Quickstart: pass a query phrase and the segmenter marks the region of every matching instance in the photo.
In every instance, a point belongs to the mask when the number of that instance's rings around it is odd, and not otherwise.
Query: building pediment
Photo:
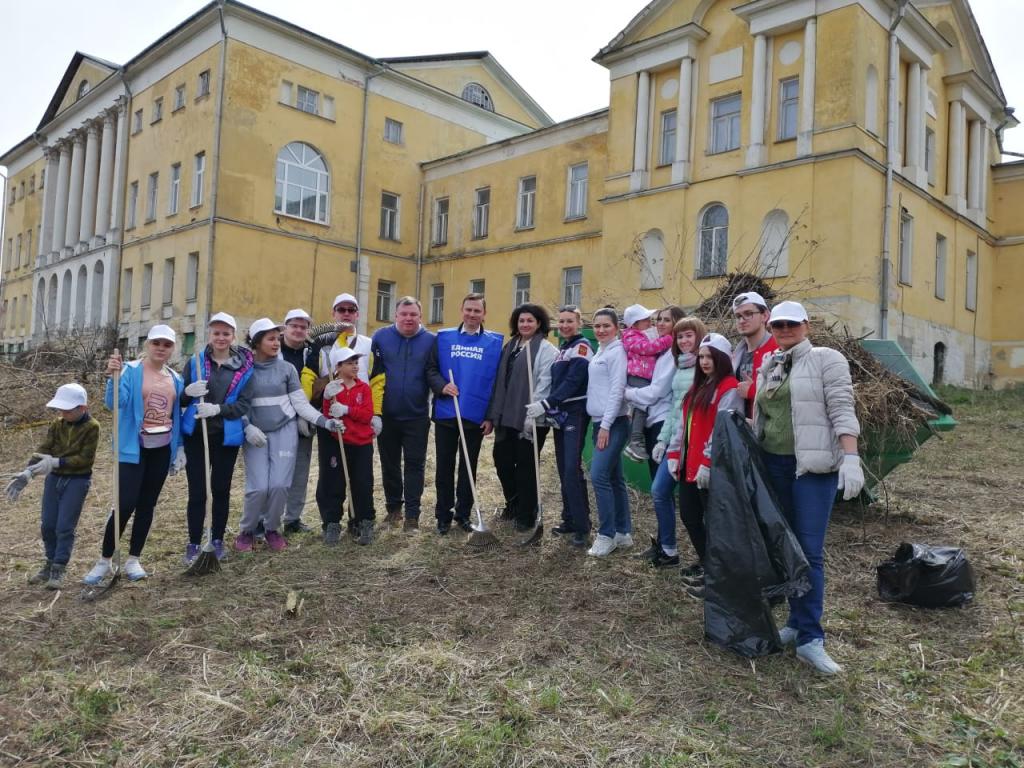
[[[39,123],[40,128],[49,123],[52,119],[75,103],[120,69],[119,65],[79,51],[74,54]]]

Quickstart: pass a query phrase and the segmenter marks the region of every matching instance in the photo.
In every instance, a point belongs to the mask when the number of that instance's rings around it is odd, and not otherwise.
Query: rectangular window
[[[739,93],[714,100],[711,103],[711,138],[709,148],[709,154],[724,152],[738,149],[740,145],[740,133],[741,97]]]
[[[29,186],[28,191],[29,195],[34,194],[36,187],[35,174],[29,177]]]
[[[898,255],[899,263],[899,282],[908,285],[912,285],[912,254],[913,244],[912,240],[913,230],[913,218],[905,208],[901,208],[900,214],[899,245]]]
[[[176,163],[171,166],[170,173],[169,203],[168,208],[168,214],[171,215],[178,213],[180,195],[181,167],[181,163]]]
[[[380,233],[380,238],[395,241],[399,240],[399,206],[400,196],[393,193],[383,192],[381,198]]]
[[[149,175],[147,188],[146,215],[145,222],[154,221],[156,213],[158,196],[158,187],[159,175],[157,171]]]
[[[162,120],[163,99],[162,97],[154,100],[151,120],[151,124],[156,123]]]
[[[210,91],[210,70],[205,70],[199,74],[198,78],[197,93],[196,99],[209,95]]]
[[[435,284],[431,286],[430,323],[435,324],[443,323],[444,313],[444,284]]]
[[[174,103],[173,111],[176,111],[185,107],[186,85],[182,84],[175,88]]]
[[[568,173],[566,219],[573,219],[584,218],[587,214],[588,180],[589,169],[587,162],[570,166]]]
[[[536,176],[523,177],[519,181],[518,201],[516,229],[532,228],[534,225],[534,216],[536,193]]]
[[[13,238],[8,238],[6,251],[4,253],[4,271],[10,271],[13,267]]]
[[[403,144],[403,124],[396,120],[389,118],[385,118],[384,131],[384,140],[390,143],[399,144]]]
[[[379,280],[377,286],[376,309],[376,317],[377,321],[388,322],[392,321],[395,296],[395,283],[389,281]]]
[[[935,298],[942,300],[946,300],[946,280],[947,258],[947,239],[942,235],[936,235],[935,260]]]
[[[779,91],[779,105],[778,140],[784,140],[796,138],[798,125],[799,94],[799,77],[793,77],[781,81]]]
[[[483,295],[485,294],[485,287],[486,283],[485,279],[475,279],[470,281],[469,286],[469,293],[477,293]]]
[[[165,259],[163,273],[163,290],[162,305],[167,308],[173,304],[174,276],[175,272],[175,258]]]
[[[300,85],[297,89],[296,107],[301,110],[310,114],[319,115],[319,92],[306,88]]]
[[[186,289],[185,302],[195,302],[197,298],[199,263],[199,252],[193,252],[188,254],[188,261],[187,263],[188,269],[186,277]]]
[[[152,289],[152,284],[153,266],[151,262],[143,265],[143,271],[141,291],[141,309],[148,309],[150,305]]]
[[[433,237],[433,245],[442,245],[447,243],[448,237],[449,198],[438,198],[435,202]]]
[[[530,274],[519,274],[514,276],[514,294],[513,305],[514,307],[530,301],[530,285],[531,281]]]
[[[571,267],[563,270],[562,291],[563,305],[581,306],[582,286],[582,279],[583,267]]]
[[[936,183],[936,160],[935,156],[936,148],[936,138],[935,131],[930,128],[926,128],[925,153],[925,168],[927,175],[928,184],[934,186]]]
[[[16,243],[11,266],[16,267],[20,266],[21,262],[22,248],[22,234],[16,234],[15,243]]]
[[[134,114],[133,124],[132,131],[133,134],[140,132],[142,130],[143,116],[143,110],[139,108]]]
[[[32,256],[32,244],[33,234],[32,230],[26,231],[26,245],[24,255],[24,265],[26,266],[30,264]]]
[[[474,239],[486,238],[488,236],[489,222],[490,188],[488,187],[475,190],[475,200],[474,204],[472,230]]]
[[[201,205],[203,201],[205,165],[205,152],[200,152],[195,155],[194,160],[194,169],[191,196],[191,207],[195,207]]]
[[[129,229],[136,227],[139,187],[138,181],[133,181],[129,187],[126,221],[126,228]]]
[[[975,311],[977,307],[977,289],[978,271],[977,256],[975,252],[967,251],[966,262],[966,285],[965,308],[970,311]]]
[[[659,157],[659,165],[669,165],[675,161],[675,150],[677,127],[677,114],[676,110],[669,110],[662,113],[661,118],[661,141]]]

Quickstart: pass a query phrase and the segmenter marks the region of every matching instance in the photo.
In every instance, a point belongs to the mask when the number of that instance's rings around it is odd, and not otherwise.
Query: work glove
[[[342,390],[343,385],[339,380],[334,380],[327,383],[323,391],[323,397],[326,399],[334,399]]]
[[[300,418],[297,423],[299,433],[302,437],[309,438],[315,433],[315,426],[305,420]]]
[[[170,467],[169,472],[170,476],[174,476],[185,468],[186,464],[186,458],[184,448],[179,446]]]
[[[524,436],[528,439],[532,440],[533,434],[533,429],[535,425],[535,419],[529,416],[527,416],[524,420],[522,431]]]
[[[865,483],[865,479],[858,454],[845,454],[838,472],[838,488],[843,491],[843,499],[847,501],[854,499],[860,494]]]
[[[193,398],[199,398],[208,395],[208,382],[205,380],[197,380],[187,385],[184,389],[184,394]]]
[[[666,443],[658,441],[651,452],[651,457],[654,462],[660,464],[664,458],[667,448]]]
[[[255,447],[264,447],[267,443],[267,438],[264,432],[254,425],[250,424],[245,427],[244,432],[246,440],[249,444]]]
[[[50,472],[59,467],[60,463],[60,459],[46,454],[32,454],[35,460],[29,464],[28,469],[32,474],[33,477],[38,476],[47,476]]]
[[[196,407],[196,418],[203,419],[218,416],[221,410],[221,405],[205,402],[199,402]]]
[[[698,470],[695,479],[695,483],[699,489],[706,490],[710,487],[710,468],[705,465],[701,465]]]
[[[370,424],[374,434],[374,436],[378,436],[382,433],[383,426],[381,417],[375,414],[371,419]]]
[[[679,459],[675,458],[669,458],[668,463],[669,471],[672,477],[678,479],[679,475]]]
[[[329,411],[330,416],[337,419],[340,419],[349,413],[349,406],[336,402],[330,406]]]
[[[624,392],[624,398],[626,402],[631,404],[635,403],[635,388],[631,387],[627,387]]]
[[[529,419],[535,420],[543,416],[548,408],[548,405],[546,401],[537,401],[525,405],[526,415]]]
[[[11,502],[16,502],[27,485],[33,476],[32,472],[27,469],[13,477],[6,487],[5,492],[7,499]]]
[[[325,429],[333,433],[342,434],[345,430],[344,424],[338,419],[331,418],[333,419],[327,419],[323,427]]]

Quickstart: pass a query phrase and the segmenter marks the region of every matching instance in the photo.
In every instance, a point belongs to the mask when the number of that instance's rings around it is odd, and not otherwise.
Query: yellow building
[[[765,275],[777,289],[798,293],[815,313],[842,320],[854,333],[897,338],[926,378],[979,387],[1024,380],[1024,338],[1015,304],[1024,287],[1024,164],[999,164],[1002,132],[1016,125],[966,0],[653,0],[594,57],[609,73],[609,108],[555,124],[486,52],[376,60],[236,3],[208,6],[123,67],[77,55],[36,134],[0,159],[10,167],[12,198],[3,240],[10,255],[36,226],[29,262],[4,258],[5,342],[10,349],[52,330],[114,321],[129,344],[162,317],[193,338],[213,310],[226,309],[246,320],[299,305],[324,318],[331,296],[344,289],[358,293],[369,329],[388,321],[394,297],[419,294],[430,328],[457,322],[459,298],[470,289],[486,291],[491,325],[499,328],[514,305],[527,298],[545,304],[694,304],[715,290],[726,272],[742,269]],[[19,196],[20,184],[46,167],[46,189]]]

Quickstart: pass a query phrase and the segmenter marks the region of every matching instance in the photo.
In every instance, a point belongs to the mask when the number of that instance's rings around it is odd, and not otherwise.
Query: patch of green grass
[[[556,712],[562,704],[563,698],[561,693],[557,688],[551,687],[547,687],[540,692],[536,699],[538,709],[543,712],[552,713]]]
[[[610,687],[606,690],[600,687],[594,687],[594,691],[599,709],[611,718],[620,718],[629,715],[635,707],[635,701],[632,695],[625,689],[618,687]]]

